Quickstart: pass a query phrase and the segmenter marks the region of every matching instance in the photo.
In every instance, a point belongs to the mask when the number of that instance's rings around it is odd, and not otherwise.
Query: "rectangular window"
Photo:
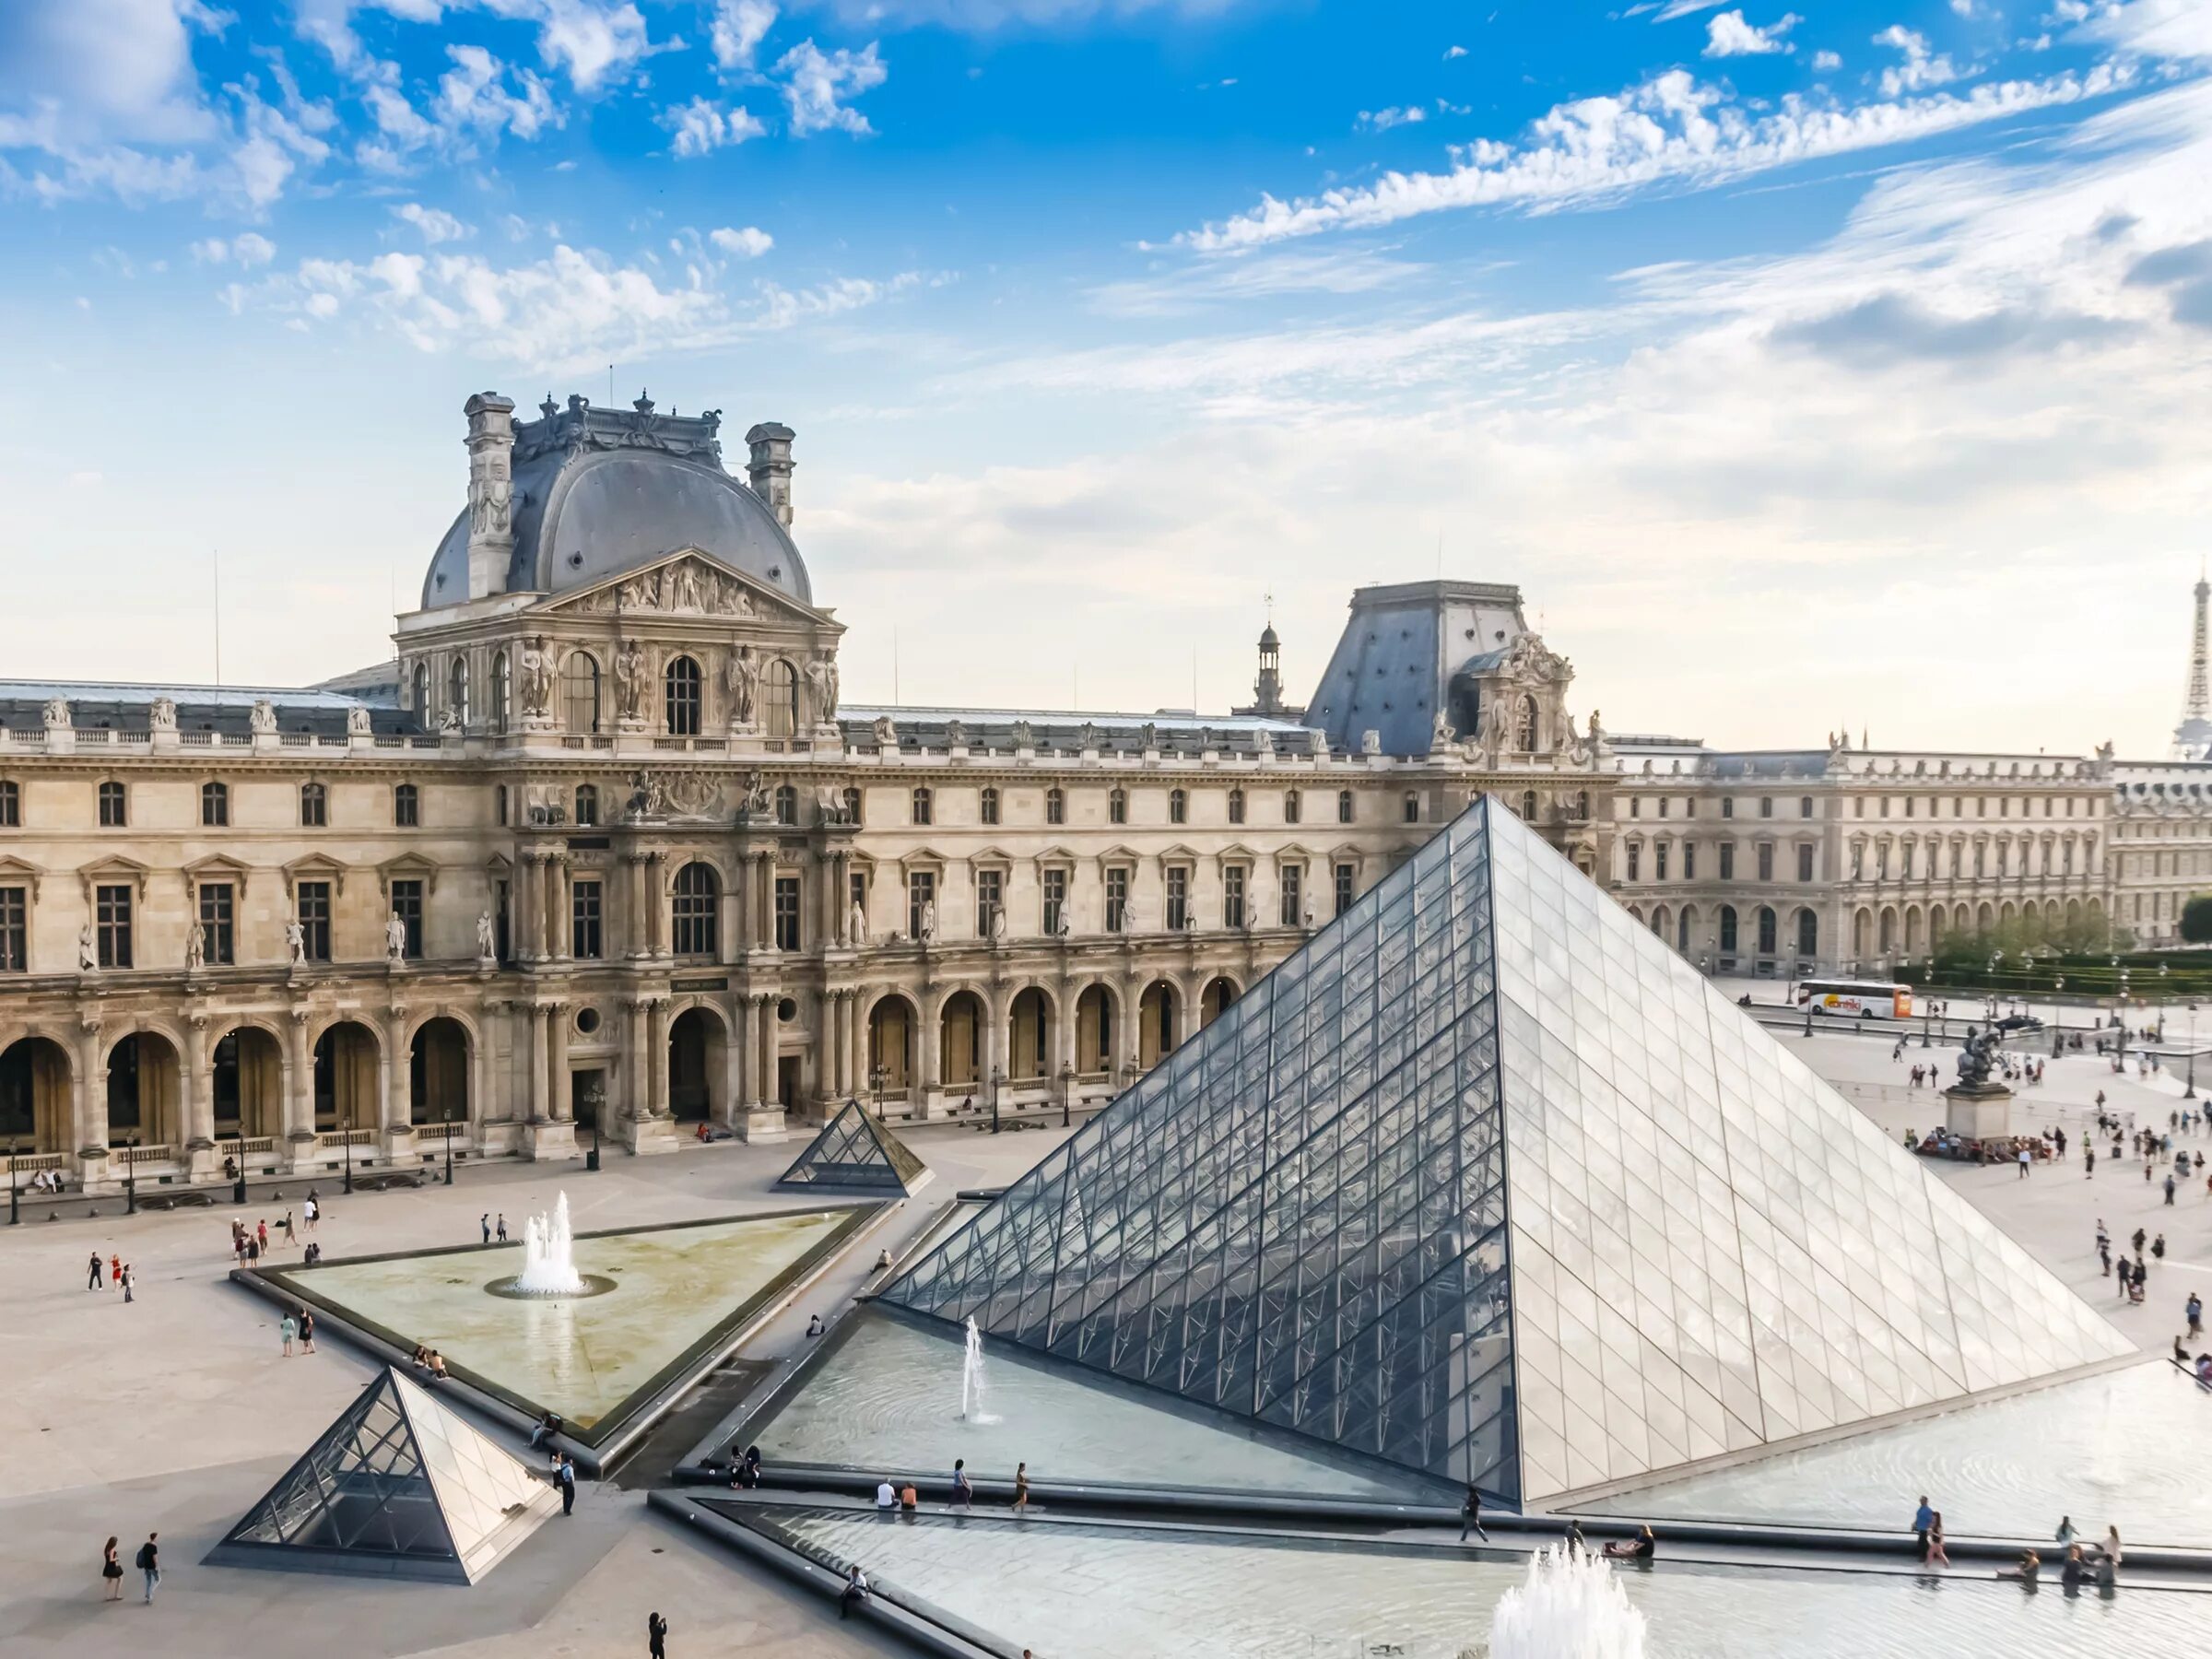
[[[405,956],[406,959],[420,959],[423,954],[423,884],[421,879],[394,879],[391,884],[391,912],[404,923],[406,929]]]
[[[1182,931],[1187,928],[1189,916],[1189,870],[1187,866],[1174,865],[1164,870],[1165,890],[1165,916],[1167,928],[1171,931]]]
[[[918,940],[924,935],[924,911],[934,909],[935,880],[934,872],[919,871],[909,874],[909,938]]]
[[[1654,879],[1663,882],[1667,879],[1669,857],[1669,848],[1666,843],[1661,842],[1654,846]]]
[[[1814,878],[1814,849],[1811,845],[1801,844],[1796,848],[1797,879],[1801,882],[1811,882]]]
[[[1768,843],[1761,843],[1757,850],[1757,878],[1763,882],[1773,880],[1773,847]]]
[[[1356,896],[1356,868],[1351,863],[1337,863],[1334,868],[1335,896],[1335,914],[1341,915],[1351,907]]]
[[[1064,869],[1046,869],[1041,874],[1041,920],[1042,931],[1046,936],[1056,936],[1063,932],[1065,920],[1068,873]]]
[[[1629,816],[1632,818],[1641,818],[1641,798],[1631,797],[1629,803]]]
[[[129,969],[132,965],[132,890],[128,885],[101,885],[95,888],[98,964],[103,969]]]
[[[1696,877],[1696,859],[1697,848],[1694,843],[1685,843],[1682,850],[1682,874],[1684,881],[1694,881]]]
[[[1721,816],[1724,818],[1733,818],[1735,803],[1732,797],[1722,799],[1721,806]]]
[[[1280,894],[1279,920],[1283,927],[1297,927],[1303,924],[1302,887],[1303,868],[1296,865],[1285,865],[1279,870]]]
[[[1223,900],[1222,907],[1223,927],[1241,931],[1246,924],[1246,887],[1247,872],[1243,866],[1232,865],[1223,869]]]
[[[206,883],[198,888],[198,921],[203,932],[204,960],[210,966],[232,965],[235,961],[235,915],[233,888],[229,883]]]
[[[1126,929],[1130,873],[1126,867],[1111,867],[1104,872],[1105,888],[1105,928],[1107,932],[1119,934]]]
[[[1772,808],[1773,805],[1771,797],[1760,797],[1759,804],[1759,816],[1762,818],[1769,818],[1772,817]]]
[[[1631,844],[1626,849],[1627,869],[1627,879],[1632,883],[1641,880],[1641,850],[1639,845]]]
[[[1409,792],[1405,794],[1403,804],[1403,821],[1408,824],[1418,824],[1420,820],[1420,801],[1418,794]]]
[[[1735,875],[1735,845],[1731,842],[1724,842],[1718,847],[1719,878],[1724,881],[1732,880]]]
[[[604,901],[602,882],[579,879],[571,882],[571,955],[578,959],[600,959],[604,954]]]
[[[20,801],[20,787],[14,781],[0,781],[0,828],[21,828]]]
[[[989,939],[994,931],[994,921],[1004,902],[1004,872],[994,869],[976,871],[976,933],[978,937]]]
[[[780,951],[795,952],[801,949],[801,898],[802,885],[800,877],[778,876],[774,880],[773,898],[775,947]]]
[[[126,827],[127,819],[126,798],[124,787],[121,782],[101,782],[98,788],[98,811],[100,827],[115,828]]]
[[[21,887],[0,888],[0,972],[28,972],[28,920],[27,889]]]
[[[327,881],[301,881],[296,888],[296,919],[303,931],[304,956],[308,961],[324,962],[331,961],[331,887]]]
[[[1658,817],[1662,818],[1668,817],[1669,807],[1669,798],[1662,797],[1657,801],[1658,812]]]
[[[855,871],[849,874],[848,910],[856,907],[860,910],[865,923],[866,914],[867,894],[866,876]],[[852,944],[857,947],[865,943],[865,937],[853,939]]]

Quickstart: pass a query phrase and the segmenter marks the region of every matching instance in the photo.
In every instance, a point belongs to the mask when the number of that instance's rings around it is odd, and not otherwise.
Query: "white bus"
[[[1832,1015],[1867,1018],[1910,1018],[1913,1013],[1911,985],[1886,982],[1813,979],[1797,982],[1796,1000],[1798,1007]]]

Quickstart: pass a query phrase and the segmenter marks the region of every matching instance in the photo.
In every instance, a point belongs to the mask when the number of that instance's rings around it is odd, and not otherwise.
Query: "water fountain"
[[[513,1288],[524,1294],[538,1296],[579,1295],[586,1290],[586,1282],[574,1265],[572,1232],[565,1190],[559,1194],[551,1216],[541,1214],[527,1218],[524,1236],[524,1265],[513,1282]]]
[[[966,1322],[965,1352],[963,1364],[961,1399],[961,1417],[963,1420],[982,1424],[990,1424],[997,1421],[984,1410],[986,1388],[985,1365],[982,1334],[975,1319],[971,1315]]]
[[[1643,1614],[1630,1603],[1623,1586],[1604,1559],[1562,1546],[1542,1549],[1531,1560],[1525,1582],[1505,1592],[1493,1609],[1488,1659],[1644,1659],[1645,1628]]]

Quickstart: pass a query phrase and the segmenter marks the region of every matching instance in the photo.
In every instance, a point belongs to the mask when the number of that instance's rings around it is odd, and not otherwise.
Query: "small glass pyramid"
[[[211,1564],[358,1573],[475,1583],[559,1504],[550,1484],[406,1378],[387,1368],[206,1559]]]
[[[780,1179],[779,1187],[807,1188],[832,1187],[911,1194],[930,1179],[932,1171],[888,1127],[868,1114],[857,1101],[848,1102],[827,1124]]]
[[[1451,824],[1208,1027],[880,1294],[888,1301],[1194,1401],[1524,1504],[2118,1358],[2134,1346],[1709,985],[1700,974],[1492,799]]]

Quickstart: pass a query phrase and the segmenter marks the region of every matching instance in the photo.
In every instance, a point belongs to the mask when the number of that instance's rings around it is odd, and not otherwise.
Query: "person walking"
[[[2031,1158],[2029,1145],[2023,1140],[2018,1151],[2018,1178],[2023,1179],[2030,1177]]]
[[[1940,1512],[1933,1515],[1931,1528],[1927,1535],[1924,1564],[1930,1566],[1948,1566],[1949,1562],[1945,1549],[1943,1523]]]
[[[320,1198],[312,1188],[302,1206],[303,1219],[311,1234],[316,1232],[321,1216]]]
[[[1460,1541],[1465,1543],[1471,1529],[1486,1543],[1489,1542],[1489,1537],[1480,1520],[1480,1498],[1478,1489],[1473,1483],[1469,1483],[1461,1508],[1461,1522]]]
[[[480,1225],[483,1243],[488,1244],[491,1241],[492,1232],[489,1211],[480,1215]]]
[[[112,1252],[109,1259],[108,1269],[111,1287],[120,1290],[123,1265],[119,1252]]]
[[[257,1221],[256,1236],[261,1253],[267,1254],[269,1240],[269,1228],[265,1217]]]
[[[124,1263],[117,1280],[123,1291],[124,1303],[128,1304],[135,1301],[135,1273],[131,1264]]]
[[[96,1249],[91,1252],[88,1266],[88,1289],[99,1289],[102,1288],[103,1273],[103,1263]]]
[[[951,1503],[957,1506],[972,1506],[974,1496],[972,1484],[965,1470],[964,1459],[956,1459],[952,1477],[952,1488]]]
[[[2175,1201],[2176,1182],[2174,1176],[2170,1172],[2165,1178],[2163,1183],[2164,1204],[2168,1206],[2173,1206]]]
[[[1911,1522],[1923,1559],[1926,1557],[1929,1534],[1936,1519],[1928,1497],[1923,1494]]]
[[[303,1354],[312,1354],[316,1352],[314,1342],[314,1317],[312,1312],[302,1307],[298,1313],[300,1352]]]
[[[572,1515],[576,1496],[576,1475],[574,1462],[564,1453],[560,1456],[558,1477],[561,1488],[562,1510],[564,1517]]]
[[[2199,1295],[2193,1290],[2186,1301],[2184,1311],[2188,1325],[2188,1335],[2200,1338],[2203,1335],[2203,1304]]]
[[[150,1606],[160,1581],[158,1532],[150,1533],[137,1553],[135,1560],[144,1579],[144,1604]]]
[[[507,1225],[502,1212],[498,1215],[496,1226],[496,1236],[499,1241],[505,1242],[508,1239],[508,1233]]]
[[[288,1208],[280,1222],[283,1232],[285,1244],[288,1247],[296,1246],[297,1241],[292,1213]]]
[[[298,1334],[298,1324],[293,1316],[288,1313],[279,1324],[282,1357],[291,1357]]]
[[[2085,1171],[2085,1179],[2092,1179],[2096,1159],[2096,1152],[2093,1145],[2085,1141],[2083,1150]]]
[[[2132,1236],[2132,1242],[2135,1253],[2139,1257],[2144,1249],[2147,1234],[2145,1229],[2138,1227]]]
[[[1025,1514],[1030,1498],[1030,1487],[1025,1462],[1018,1462],[1015,1481],[1012,1512],[1018,1515]]]
[[[112,1535],[103,1547],[101,1574],[104,1586],[103,1600],[117,1601],[121,1599],[124,1572],[119,1561],[119,1539]]]
[[[665,1640],[668,1630],[668,1623],[656,1609],[650,1613],[647,1626],[649,1659],[665,1659]]]

